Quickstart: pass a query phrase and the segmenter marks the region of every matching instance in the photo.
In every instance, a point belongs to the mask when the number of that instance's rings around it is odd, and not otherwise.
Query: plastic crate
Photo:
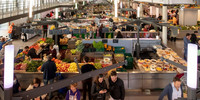
[[[125,47],[114,47],[114,52],[117,53],[125,53]]]
[[[104,48],[100,48],[102,49],[96,49],[96,52],[104,52]]]
[[[64,49],[68,49],[68,46],[66,45],[61,45],[61,49],[66,50]]]

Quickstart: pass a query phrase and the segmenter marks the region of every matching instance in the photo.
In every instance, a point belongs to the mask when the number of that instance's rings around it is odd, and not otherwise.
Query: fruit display
[[[82,40],[77,40],[75,43],[76,46],[80,45],[81,43],[82,45]]]
[[[60,45],[67,45],[68,41],[68,38],[62,38],[64,39],[60,39]]]
[[[102,68],[102,64],[100,63],[95,63],[94,65],[96,69],[101,69]]]
[[[176,67],[175,66],[168,63],[164,61],[162,61],[159,59],[157,60],[153,59],[149,60],[151,59],[146,59],[142,60],[140,59],[136,62],[138,62],[138,66],[141,70],[150,71],[154,71],[152,72],[159,71],[175,71]]]
[[[77,65],[74,61],[73,63],[71,63],[68,69],[68,72],[77,72],[78,70]]]
[[[124,54],[116,54],[113,56],[118,57],[124,57]]]
[[[98,50],[99,50],[103,48],[104,48],[104,43],[103,45],[102,41],[100,41],[96,43],[96,41],[93,41],[93,47],[97,49]]]
[[[73,56],[74,55],[75,55],[77,51],[76,49],[72,49],[70,50]]]

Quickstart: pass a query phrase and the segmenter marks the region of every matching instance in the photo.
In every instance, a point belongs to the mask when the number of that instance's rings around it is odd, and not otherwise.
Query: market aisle
[[[184,44],[183,40],[178,40],[175,42],[168,41],[167,45],[168,47],[173,49],[182,59],[183,57],[183,52]]]

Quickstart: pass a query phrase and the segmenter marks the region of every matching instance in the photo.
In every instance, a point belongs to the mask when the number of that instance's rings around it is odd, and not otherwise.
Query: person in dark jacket
[[[21,91],[21,89],[20,85],[16,76],[14,75],[13,88],[13,93],[19,93],[17,92]]]
[[[43,25],[43,38],[47,38],[48,25]]]
[[[168,100],[173,100],[177,99],[181,97],[183,97],[183,92],[181,84],[181,82],[180,78],[176,77],[173,79],[173,82],[167,85],[162,92],[158,100],[163,100],[164,96],[166,96],[167,94]]]
[[[38,58],[40,57],[36,54],[36,50],[33,48],[32,48],[28,51],[28,55],[27,56],[31,58]]]
[[[54,78],[56,75],[57,68],[55,63],[51,60],[52,58],[52,57],[50,54],[48,57],[48,61],[43,64],[41,70],[43,73],[43,80],[45,85],[47,85],[49,81],[49,84],[53,83],[54,79]],[[51,92],[49,95],[50,98],[52,98]]]
[[[188,43],[190,43],[191,34],[187,33],[183,40],[184,40],[184,60],[188,61],[187,60],[187,49]]]
[[[102,23],[99,29],[99,33],[102,39],[103,38],[104,38],[103,28],[103,24]]]
[[[88,94],[89,100],[91,100],[91,90],[92,82],[92,78],[88,78],[88,79],[82,81],[83,86],[82,84],[83,88],[83,100],[86,100],[86,93],[88,89]],[[93,65],[89,64],[88,65],[89,59],[86,55],[84,58],[84,62],[87,63],[81,67],[81,71],[82,73],[86,73],[92,71],[92,70],[96,70],[96,69]]]
[[[117,38],[123,38],[123,36],[120,31],[118,31],[116,39]]]
[[[98,75],[92,87],[91,94],[93,98],[93,100],[105,100],[106,98],[107,89],[107,85],[104,79],[103,74],[99,74],[99,77]]]
[[[125,96],[125,92],[124,83],[121,79],[117,77],[117,75],[116,71],[112,71],[111,74],[111,76],[109,78],[109,90],[111,98],[115,100],[115,99],[120,100],[124,100]]]
[[[196,44],[197,42],[197,38],[196,34],[192,33],[194,34],[191,34],[191,39],[190,37],[191,43]]]

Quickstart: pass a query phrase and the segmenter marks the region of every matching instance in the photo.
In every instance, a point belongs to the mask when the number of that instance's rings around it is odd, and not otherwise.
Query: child
[[[70,85],[70,89],[67,93],[66,98],[66,100],[80,100],[81,94],[80,96],[80,92],[77,88],[77,83],[72,84]]]

